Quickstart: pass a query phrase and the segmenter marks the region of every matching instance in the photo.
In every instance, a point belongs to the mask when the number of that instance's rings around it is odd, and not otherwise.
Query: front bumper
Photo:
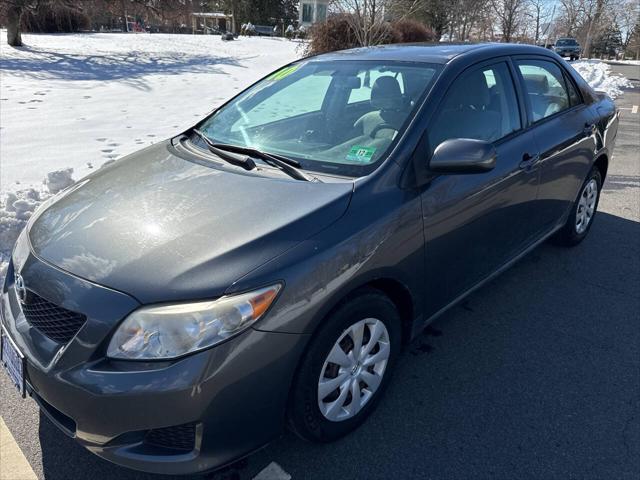
[[[573,49],[560,48],[558,49],[554,49],[555,52],[559,55],[563,57],[567,56],[574,57],[579,57],[581,51]]]
[[[249,330],[226,342],[208,350],[172,362],[141,362],[113,361],[105,358],[106,345],[115,326],[139,304],[127,295],[90,283],[51,266],[28,253],[9,266],[0,304],[2,324],[26,358],[27,390],[50,419],[63,431],[94,453],[115,463],[134,469],[156,473],[179,474],[205,472],[227,464],[266,444],[282,430],[290,382],[308,336]],[[64,308],[85,314],[88,320],[69,343],[62,345],[47,337],[27,322],[20,307],[13,284],[14,268],[19,269],[29,290]],[[147,431],[186,424],[195,425],[195,440],[191,451],[177,450],[146,444],[145,438]]]

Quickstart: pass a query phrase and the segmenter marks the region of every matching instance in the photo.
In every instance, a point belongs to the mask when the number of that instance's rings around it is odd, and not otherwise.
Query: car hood
[[[216,168],[186,160],[175,155],[167,142],[147,148],[98,171],[80,182],[41,208],[29,224],[29,236],[34,253],[42,259],[79,277],[128,293],[144,303],[214,297],[221,295],[235,281],[250,271],[325,228],[345,213],[353,190],[352,182],[336,183],[305,182],[282,177],[265,177]]]

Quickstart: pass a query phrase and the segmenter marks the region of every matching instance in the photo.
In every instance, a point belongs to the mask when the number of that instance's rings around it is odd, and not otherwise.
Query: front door
[[[473,68],[466,71],[453,82],[427,130],[431,151],[444,140],[452,138],[471,138],[493,142],[497,152],[497,165],[491,172],[472,174],[443,174],[435,177],[425,188],[422,197],[426,247],[426,316],[433,315],[521,252],[540,235],[541,225],[533,220],[539,177],[537,165],[538,153],[533,133],[522,129],[524,116],[516,95],[513,71],[505,61]]]

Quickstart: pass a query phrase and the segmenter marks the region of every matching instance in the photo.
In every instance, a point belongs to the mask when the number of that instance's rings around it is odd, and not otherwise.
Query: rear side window
[[[541,60],[523,60],[516,62],[524,80],[525,88],[527,95],[534,122],[550,116],[569,108],[570,104],[569,98],[569,94],[561,68],[553,62]]]
[[[429,141],[432,151],[445,140],[456,138],[467,138],[494,142],[521,128],[520,115],[512,78],[506,63],[503,62],[466,72],[455,80],[447,92],[445,99],[434,119],[428,133]]]

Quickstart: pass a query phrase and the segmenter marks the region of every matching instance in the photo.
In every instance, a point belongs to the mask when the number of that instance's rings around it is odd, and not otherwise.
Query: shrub
[[[307,50],[307,54],[319,54],[333,51],[360,47],[361,45],[354,29],[357,24],[351,14],[338,14],[330,17],[324,22],[316,24],[311,28],[309,45]],[[393,23],[384,22],[378,25],[378,30],[371,35],[375,40],[374,44],[384,44],[434,41],[436,37],[432,31],[420,22],[413,20],[401,20]]]
[[[330,16],[326,21],[314,25],[310,30],[309,54],[319,54],[339,50],[353,48],[360,46],[353,29],[349,14],[338,14]]]
[[[436,40],[436,36],[434,32],[423,24],[415,20],[405,19],[393,23],[392,26],[398,37],[400,43],[427,42],[431,42]]]

